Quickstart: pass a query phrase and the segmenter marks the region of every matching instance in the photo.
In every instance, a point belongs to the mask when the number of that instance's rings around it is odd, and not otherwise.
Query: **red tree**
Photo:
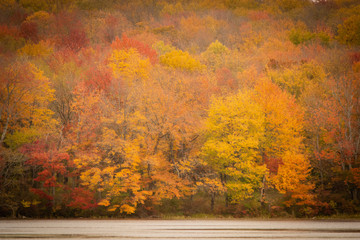
[[[127,50],[130,48],[135,48],[139,53],[145,57],[148,57],[151,63],[154,64],[158,62],[158,57],[156,51],[148,46],[148,45],[134,39],[128,38],[124,33],[121,39],[117,38],[112,42],[111,47],[114,49],[123,49]]]

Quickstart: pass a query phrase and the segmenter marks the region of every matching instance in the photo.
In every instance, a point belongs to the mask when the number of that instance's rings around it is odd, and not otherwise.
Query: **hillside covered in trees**
[[[309,217],[360,213],[360,2],[356,0],[139,0],[0,0],[0,216],[5,217],[146,217],[174,215],[195,216],[202,214],[241,217],[265,216],[274,217]]]

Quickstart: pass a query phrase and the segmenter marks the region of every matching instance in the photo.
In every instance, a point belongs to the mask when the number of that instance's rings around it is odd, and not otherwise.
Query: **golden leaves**
[[[113,51],[109,59],[109,66],[113,71],[115,78],[122,78],[126,80],[128,84],[132,85],[132,82],[140,79],[144,79],[148,78],[149,74],[150,62],[148,58],[142,58],[135,48],[131,48],[127,50],[113,50]]]
[[[174,50],[169,52],[168,52],[161,56],[160,58],[160,62],[165,65],[175,69],[178,69],[190,72],[200,72],[205,69],[206,69],[206,66],[202,64],[197,60],[191,56],[188,52],[186,52],[179,50]]]
[[[247,92],[239,92],[238,94],[224,98],[214,98],[209,111],[209,116],[206,124],[207,138],[202,150],[203,156],[210,165],[220,173],[230,177],[225,185],[233,201],[236,202],[251,197],[254,190],[260,187],[261,180],[266,172],[266,167],[257,163],[257,161],[260,157],[260,149],[264,133],[264,116],[259,105],[250,101],[251,95]]]
[[[44,57],[48,56],[53,52],[53,48],[49,42],[41,41],[40,42],[36,44],[34,43],[28,43],[23,47],[19,49],[18,50],[19,55],[25,55],[33,57]]]

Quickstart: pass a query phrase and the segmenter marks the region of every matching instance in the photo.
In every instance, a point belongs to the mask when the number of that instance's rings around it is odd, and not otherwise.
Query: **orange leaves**
[[[185,41],[189,42],[194,47],[200,47],[202,48],[208,45],[215,40],[215,37],[220,30],[226,27],[227,23],[223,21],[216,19],[209,15],[202,18],[196,15],[189,15],[191,16],[181,18],[180,23],[180,29],[183,37]]]
[[[7,36],[10,36],[14,38],[19,38],[20,36],[19,30],[15,27],[12,27],[7,25],[1,24],[0,27],[0,38],[2,39]]]
[[[340,25],[337,39],[346,45],[332,41],[331,23],[339,22],[341,16],[355,15],[357,7],[339,5],[339,9],[317,5],[300,8],[306,0],[299,3],[295,0],[257,1],[246,0],[196,1],[145,1],[108,1],[103,7],[92,1],[79,1],[70,9],[57,10],[73,1],[59,0],[57,6],[26,0],[12,2],[1,17],[0,34],[0,50],[4,59],[0,77],[0,140],[2,147],[11,153],[2,155],[0,178],[12,184],[0,184],[0,203],[9,186],[21,186],[22,181],[31,185],[34,194],[54,204],[54,211],[65,212],[66,206],[79,213],[89,213],[95,207],[100,210],[93,213],[110,212],[108,216],[135,214],[141,215],[145,211],[156,211],[156,206],[173,199],[188,204],[188,195],[195,194],[194,201],[211,199],[211,209],[222,202],[218,197],[237,204],[252,205],[258,197],[264,209],[274,203],[285,205],[287,210],[310,205],[313,200],[314,181],[326,191],[336,194],[351,192],[353,198],[359,197],[359,89],[360,55],[356,49],[348,49],[347,45],[356,45],[357,17],[351,16]],[[29,158],[24,168],[21,161],[17,161],[20,147],[36,145],[38,139],[45,139],[51,143],[40,150],[33,147],[25,154]],[[312,15],[320,13],[328,15],[326,23],[319,23],[320,18]],[[30,199],[24,199],[24,206],[29,209]],[[16,160],[15,168],[10,171],[12,158]],[[33,9],[20,7],[29,2]],[[19,178],[14,182],[8,172]],[[36,9],[47,9],[54,12],[36,11]],[[314,23],[311,31],[305,26]],[[18,200],[13,206],[22,206]],[[22,191],[13,198],[20,198]]]
[[[102,115],[102,110],[101,91],[93,91],[89,92],[86,88],[83,83],[80,83],[75,90],[74,95],[74,101],[72,105],[72,109],[76,115],[77,119],[76,126],[73,130],[76,135],[73,140],[79,143],[85,143],[88,141],[93,141],[97,134],[94,132],[99,126],[98,124]]]
[[[273,173],[270,177],[270,181],[279,192],[283,194],[290,194],[290,200],[285,204],[288,206],[310,204],[313,198],[310,192],[314,187],[313,183],[309,183],[310,172],[311,166],[309,161],[304,153],[304,149],[302,133],[304,123],[303,118],[304,114],[302,109],[296,104],[295,99],[281,89],[269,80],[261,79],[255,87],[255,99],[260,105],[265,115],[265,123],[264,121],[265,130],[264,134],[265,140],[263,144],[264,151],[268,160],[279,158],[278,164],[273,161],[267,162]]]
[[[151,200],[152,200],[154,204],[159,204],[160,200],[165,199],[180,198],[189,193],[190,188],[187,186],[189,182],[181,178],[177,173],[173,171],[174,165],[169,164],[165,157],[160,154],[147,158],[151,167],[151,175],[149,179],[151,181],[151,185],[153,185]]]
[[[286,204],[288,206],[295,205],[293,204],[299,205],[310,204],[313,200],[313,196],[311,192],[315,185],[309,183],[309,176],[311,168],[309,160],[305,158],[304,154],[288,151],[286,151],[282,157],[283,164],[280,165],[278,171],[277,175],[272,180],[276,188],[279,192],[284,194],[291,193],[292,197]]]
[[[265,131],[266,141],[264,147],[271,156],[279,156],[287,149],[291,149],[292,145],[296,148],[301,148],[302,140],[301,132],[303,128],[303,110],[295,103],[295,99],[282,90],[268,79],[261,79],[255,87],[255,91],[254,100],[260,104],[266,116],[265,125]],[[290,146],[287,143],[291,142],[294,143]]]

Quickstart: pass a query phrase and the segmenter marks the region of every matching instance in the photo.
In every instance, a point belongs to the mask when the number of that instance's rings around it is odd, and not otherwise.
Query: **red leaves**
[[[38,177],[35,178],[34,181],[43,181],[47,180],[47,179],[52,177],[52,173],[47,169],[44,170],[38,173]]]
[[[60,48],[64,47],[72,51],[76,52],[87,45],[89,41],[88,41],[85,30],[82,24],[74,13],[63,13],[57,15],[54,28],[56,29],[56,45]]]
[[[158,57],[156,51],[151,48],[147,45],[141,42],[134,39],[129,38],[124,34],[120,40],[117,36],[110,46],[114,49],[123,49],[127,50],[131,48],[132,48],[136,49],[139,53],[145,57],[149,58],[150,62],[154,64],[158,62]]]
[[[20,32],[21,36],[32,41],[33,42],[38,42],[39,39],[38,34],[38,27],[36,23],[34,22],[33,22],[26,21],[22,23],[20,27]]]
[[[20,151],[30,158],[26,161],[26,165],[34,167],[34,169],[40,168],[41,170],[37,173],[37,177],[35,177],[33,181],[42,182],[42,187],[46,189],[53,187],[64,187],[62,183],[58,181],[59,176],[66,177],[70,175],[69,171],[69,167],[72,167],[72,163],[68,154],[63,152],[59,152],[54,145],[50,145],[44,142],[37,141],[32,144],[25,145]],[[42,190],[38,189],[31,189],[31,191],[35,193],[41,197],[46,199],[50,199],[48,195]]]
[[[80,209],[84,210],[96,207],[97,205],[96,201],[94,197],[94,193],[86,189],[79,187],[75,188],[74,188],[71,193],[70,196],[71,201],[70,202],[67,206],[74,208]]]
[[[74,61],[79,65],[79,62],[75,53],[71,50],[67,48],[64,48],[52,54],[49,60],[48,64],[52,70],[56,73],[63,68],[64,65],[69,62]]]
[[[20,37],[20,33],[18,29],[15,27],[10,26],[6,25],[0,25],[0,37],[3,37],[7,35],[16,38]]]
[[[37,195],[42,199],[46,199],[50,201],[52,201],[54,198],[48,194],[44,192],[45,191],[39,189],[31,188],[30,191]]]
[[[278,172],[279,166],[283,163],[281,158],[269,157],[265,155],[263,158],[264,161],[266,165],[269,170],[270,174],[275,174],[275,176]]]
[[[112,76],[111,70],[107,68],[103,67],[104,68],[96,67],[92,67],[86,72],[85,77],[85,84],[88,88],[98,90],[106,90],[110,87]]]
[[[354,64],[358,62],[360,62],[360,52],[353,52],[349,54],[349,57],[352,64]]]
[[[87,39],[85,31],[81,29],[72,29],[68,35],[64,35],[61,39],[61,45],[62,45],[71,50],[76,52],[80,50],[81,48],[86,46],[88,43],[88,39]]]

